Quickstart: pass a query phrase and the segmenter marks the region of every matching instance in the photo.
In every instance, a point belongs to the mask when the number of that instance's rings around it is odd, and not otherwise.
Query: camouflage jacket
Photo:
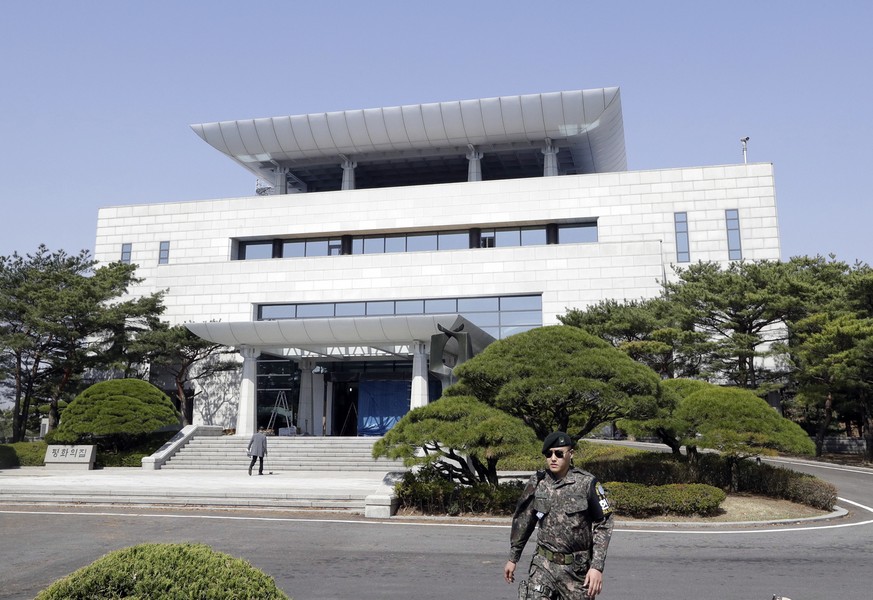
[[[566,553],[588,551],[591,557],[590,567],[603,571],[608,546],[613,528],[612,512],[602,487],[592,474],[577,468],[571,468],[563,479],[557,480],[550,474],[540,471],[529,479],[519,500],[512,520],[510,561],[518,562],[526,543],[539,522],[538,544],[554,552]]]

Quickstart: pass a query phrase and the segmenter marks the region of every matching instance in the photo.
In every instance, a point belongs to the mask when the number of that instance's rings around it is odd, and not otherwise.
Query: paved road
[[[56,578],[90,562],[109,550],[147,541],[169,542],[196,541],[246,559],[274,577],[280,587],[296,600],[416,598],[422,600],[515,599],[515,586],[504,585],[500,575],[507,549],[507,525],[457,526],[433,522],[409,524],[393,522],[294,519],[278,514],[247,512],[90,509],[53,510],[0,507],[0,600],[29,599]],[[797,469],[810,470],[840,486],[841,497],[868,508],[841,502],[853,511],[847,519],[804,526],[764,527],[740,530],[617,530],[610,551],[603,599],[699,600],[706,599],[769,600],[775,592],[797,600],[824,598],[846,600],[869,600],[873,574],[873,471],[802,465]]]

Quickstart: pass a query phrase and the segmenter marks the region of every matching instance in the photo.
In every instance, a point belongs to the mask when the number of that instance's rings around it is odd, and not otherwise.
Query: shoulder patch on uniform
[[[605,491],[601,484],[597,483],[596,487],[596,491],[598,498],[598,502],[604,514],[607,514],[611,511],[609,503],[606,497]]]

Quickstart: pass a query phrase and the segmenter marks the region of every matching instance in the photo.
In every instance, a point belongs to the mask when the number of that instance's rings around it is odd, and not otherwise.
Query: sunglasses
[[[546,458],[551,458],[553,454],[556,458],[563,459],[565,456],[565,451],[561,450],[548,450],[543,453]],[[569,452],[571,451],[566,451]]]

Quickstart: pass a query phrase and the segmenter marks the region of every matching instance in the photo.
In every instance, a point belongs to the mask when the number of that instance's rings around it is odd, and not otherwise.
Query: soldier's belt
[[[554,552],[538,544],[536,553],[544,557],[551,562],[567,565],[573,564],[577,553],[562,553]]]

